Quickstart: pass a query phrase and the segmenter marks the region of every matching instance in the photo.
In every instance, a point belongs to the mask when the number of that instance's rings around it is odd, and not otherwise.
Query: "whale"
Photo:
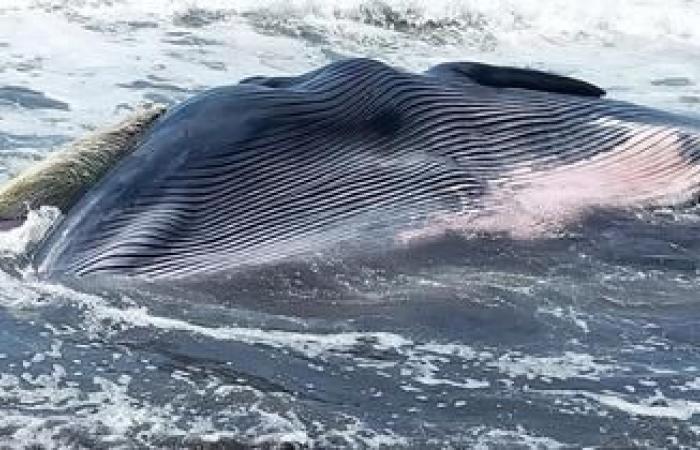
[[[604,97],[605,90],[580,79],[531,69],[466,62],[442,63],[419,74],[369,59],[347,59],[296,76],[247,78],[235,84],[207,90],[155,117],[130,151],[67,207],[64,216],[41,243],[33,261],[41,276],[79,277],[119,276],[149,279],[186,279],[238,271],[283,261],[354,254],[378,254],[450,233],[506,233],[514,239],[528,239],[564,228],[594,210],[642,208],[693,201],[700,185],[700,120]]]

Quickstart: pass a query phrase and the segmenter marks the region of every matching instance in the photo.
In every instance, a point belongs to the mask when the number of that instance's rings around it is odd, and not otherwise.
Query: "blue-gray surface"
[[[693,205],[668,209],[602,213],[567,227],[565,232],[537,238],[476,237],[454,233],[384,256],[348,258],[327,257],[267,266],[237,274],[234,282],[192,287],[175,284],[72,287],[34,279],[26,269],[25,249],[53,216],[45,210],[32,215],[22,229],[0,235],[3,252],[0,297],[0,441],[9,446],[35,443],[50,447],[158,447],[206,442],[237,443],[304,442],[310,446],[545,447],[591,445],[696,447],[700,438],[700,360],[698,353],[698,212]],[[512,23],[477,1],[455,5],[360,2],[343,5],[261,2],[232,9],[228,6],[121,3],[117,5],[61,1],[1,9],[0,46],[8,58],[0,61],[1,149],[3,169],[10,171],[90,127],[110,121],[130,103],[140,99],[179,101],[199,91],[261,73],[301,73],[340,56],[365,55],[420,71],[445,60],[482,59],[554,69],[611,87],[610,96],[697,116],[699,73],[691,61],[698,56],[697,13],[691,2],[623,2],[613,10],[589,1],[586,11],[552,0],[549,8],[503,4]]]

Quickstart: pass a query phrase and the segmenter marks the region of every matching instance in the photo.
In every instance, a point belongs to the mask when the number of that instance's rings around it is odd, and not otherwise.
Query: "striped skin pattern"
[[[408,73],[371,60],[359,59],[338,62],[298,77],[249,79],[238,85],[214,89],[192,99],[169,113],[156,125],[137,150],[80,201],[48,239],[36,260],[40,271],[49,274],[122,274],[158,278],[177,278],[228,271],[293,258],[349,252],[378,252],[450,229],[510,232],[524,238],[543,227],[565,223],[596,207],[627,207],[657,202],[675,202],[694,194],[700,180],[697,159],[700,154],[700,135],[695,121],[633,105],[586,96],[480,84],[460,71],[460,63],[444,65],[423,74]]]

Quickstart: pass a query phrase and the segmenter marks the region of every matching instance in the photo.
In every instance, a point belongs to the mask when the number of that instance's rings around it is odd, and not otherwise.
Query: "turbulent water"
[[[35,279],[27,255],[58,215],[48,208],[33,212],[23,227],[0,234],[0,445],[57,447],[272,446],[284,443],[314,447],[414,447],[549,448],[579,446],[697,447],[700,443],[700,239],[700,211],[693,205],[675,209],[612,213],[590,218],[554,237],[522,239],[449,236],[417,249],[402,261],[344,260],[328,256],[309,263],[262,268],[240,277],[239,287],[214,300],[204,293],[134,288],[89,292]],[[607,88],[610,97],[700,117],[700,2],[694,0],[546,1],[351,0],[220,1],[202,0],[1,0],[0,5],[0,178],[5,179],[73,138],[125,116],[140,101],[176,103],[204,89],[255,75],[297,74],[348,56],[366,56],[417,71],[443,61],[474,60],[532,67],[580,77]]]

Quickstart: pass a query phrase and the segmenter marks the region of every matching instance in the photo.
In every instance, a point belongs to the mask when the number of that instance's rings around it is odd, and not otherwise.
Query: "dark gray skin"
[[[247,79],[237,85],[213,89],[190,99],[158,120],[136,148],[78,202],[44,242],[35,260],[40,273],[49,276],[125,275],[150,278],[191,278],[239,272],[246,268],[328,254],[374,254],[397,249],[396,236],[429,223],[436,214],[460,214],[466,206],[476,208],[491,182],[514,169],[525,159],[544,168],[556,168],[617,151],[639,130],[654,126],[678,140],[677,150],[688,165],[695,165],[700,152],[697,120],[600,98],[605,91],[583,81],[534,71],[469,63],[443,64],[423,74],[409,74],[370,60],[348,60],[296,77]]]

